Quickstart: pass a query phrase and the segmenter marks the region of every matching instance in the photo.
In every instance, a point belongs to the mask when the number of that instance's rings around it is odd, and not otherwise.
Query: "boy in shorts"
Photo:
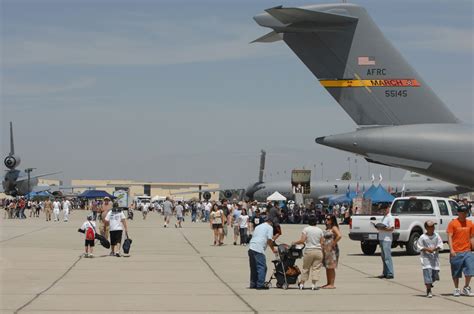
[[[85,235],[85,250],[84,257],[87,258],[93,258],[93,248],[95,244],[95,240],[96,226],[95,221],[94,223],[92,214],[87,216],[87,221],[84,222],[80,229],[80,230],[84,231]]]
[[[424,281],[426,288],[426,295],[428,298],[432,298],[432,291],[431,291],[434,282],[439,280],[439,272],[440,268],[439,255],[439,251],[443,249],[443,242],[441,238],[438,234],[434,232],[435,228],[436,222],[432,220],[429,220],[425,222],[424,226],[427,232],[421,236],[418,240],[417,245],[420,252],[420,258],[423,271],[423,275]]]

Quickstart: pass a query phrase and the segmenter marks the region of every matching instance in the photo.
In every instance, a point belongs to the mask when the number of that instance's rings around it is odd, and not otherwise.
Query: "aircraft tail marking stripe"
[[[319,81],[323,87],[335,88],[352,87],[413,87],[421,87],[420,83],[415,79],[385,79],[363,80],[357,79],[359,80],[321,80]]]

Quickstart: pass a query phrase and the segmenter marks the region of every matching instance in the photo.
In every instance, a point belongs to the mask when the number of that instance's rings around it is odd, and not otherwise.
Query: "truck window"
[[[459,206],[455,201],[451,201],[450,199],[449,203],[450,203],[452,215],[457,215]]]
[[[448,216],[450,215],[449,212],[446,202],[442,200],[439,200],[437,201],[441,216]]]
[[[433,214],[433,208],[430,200],[418,199],[405,199],[401,200],[396,200],[392,206],[391,213],[397,215],[423,214]]]

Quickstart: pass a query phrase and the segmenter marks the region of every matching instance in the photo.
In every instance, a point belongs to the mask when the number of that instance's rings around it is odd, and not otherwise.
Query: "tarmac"
[[[212,247],[212,233],[207,223],[190,223],[188,216],[182,229],[163,228],[162,216],[151,212],[145,221],[138,214],[130,223],[130,236],[133,240],[130,257],[110,257],[107,250],[96,244],[94,259],[82,258],[84,235],[77,232],[86,216],[86,211],[74,211],[69,222],[46,222],[43,217],[24,220],[0,220],[0,313],[9,313],[197,313],[359,313],[382,312],[411,313],[474,313],[474,297],[452,297],[453,285],[449,273],[449,252],[441,253],[441,281],[436,283],[433,291],[435,295],[432,299],[426,299],[419,256],[408,256],[399,248],[394,250],[395,280],[377,279],[382,267],[379,252],[374,256],[363,256],[358,243],[348,239],[348,226],[341,226],[343,237],[340,243],[341,254],[336,281],[337,288],[333,290],[298,290],[295,284],[286,290],[276,288],[260,291],[247,288],[249,284],[249,273],[247,247],[232,245],[233,240],[227,237],[225,247]],[[304,225],[283,225],[280,242],[287,243],[298,239]],[[268,278],[273,268],[272,262],[273,254],[267,250]],[[320,285],[325,284],[325,273],[323,269]],[[297,262],[301,269],[302,259]]]

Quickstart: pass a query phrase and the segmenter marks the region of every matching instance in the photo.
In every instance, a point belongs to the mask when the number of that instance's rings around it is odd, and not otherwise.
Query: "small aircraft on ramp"
[[[22,196],[27,194],[33,191],[38,184],[38,178],[53,175],[60,172],[49,173],[37,175],[31,175],[31,172],[35,169],[31,168],[25,169],[25,171],[18,170],[17,168],[20,164],[21,160],[19,156],[15,154],[12,122],[10,122],[10,151],[8,155],[4,160],[4,164],[8,169],[5,174],[2,184],[3,190],[4,193],[11,196]]]
[[[263,149],[261,152],[258,178],[257,182],[251,184],[246,188],[237,188],[233,187],[225,188],[196,190],[173,193],[173,195],[178,195],[200,193],[204,199],[210,199],[213,193],[220,193],[219,199],[225,198],[231,200],[235,199],[240,200],[244,199],[265,202],[267,197],[276,191],[289,199],[294,199],[293,188],[290,179],[283,181],[264,182],[264,177],[266,157],[266,153]],[[465,193],[471,191],[469,189],[446,182],[434,179],[414,173],[407,172],[402,181],[384,181],[380,180],[379,184],[392,193],[398,196],[403,195],[417,195],[448,196]],[[359,191],[363,193],[364,187],[367,189],[373,184],[373,180],[360,181],[352,180],[311,180],[310,185],[310,194],[304,197],[315,199],[324,199],[345,194],[348,190],[355,191],[359,186]]]
[[[320,83],[341,106],[359,127],[355,132],[321,137],[316,138],[317,143],[357,154],[363,156],[370,162],[401,168],[453,183],[470,189],[474,189],[474,126],[460,121],[438,97],[386,38],[368,14],[365,9],[355,4],[341,3],[313,5],[294,8],[276,7],[267,9],[265,13],[255,16],[254,20],[261,26],[274,30],[254,41],[266,43],[283,40],[318,79]]]

